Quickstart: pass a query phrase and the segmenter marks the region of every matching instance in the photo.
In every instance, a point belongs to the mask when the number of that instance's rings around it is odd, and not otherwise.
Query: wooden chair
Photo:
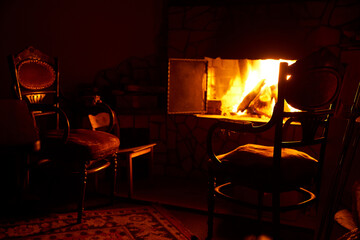
[[[152,170],[154,155],[154,148],[156,145],[156,143],[151,143],[143,145],[124,148],[120,147],[117,152],[118,158],[120,159],[124,158],[126,162],[126,167],[128,187],[128,197],[131,198],[133,197],[133,164],[134,158],[148,154],[151,156],[148,162],[148,167],[149,175],[152,176]],[[108,129],[109,132],[109,125],[110,126],[114,125],[114,127],[110,127],[110,129],[114,129],[113,133],[120,138],[120,131],[117,120],[116,113],[112,110],[110,106],[106,104],[101,101],[100,97],[95,95],[92,101],[90,101],[95,108],[92,108],[96,111],[94,111],[88,115],[89,121],[92,129],[97,130],[101,129],[103,130]],[[105,109],[104,111],[100,111],[99,108]],[[114,118],[114,121],[110,120]],[[99,110],[95,110],[97,108]]]
[[[280,219],[280,213],[304,207],[315,200],[320,191],[319,187],[321,178],[322,166],[325,159],[325,152],[330,118],[334,113],[335,105],[341,85],[342,77],[342,68],[337,59],[324,49],[298,61],[289,67],[287,63],[281,63],[280,68],[277,99],[271,119],[265,124],[258,124],[250,122],[218,121],[208,131],[207,148],[210,158],[208,168],[209,173],[208,226],[208,239],[212,239],[215,196],[229,200],[246,207],[257,209],[257,214],[260,222],[264,211],[272,212],[273,234],[274,239],[279,239]],[[259,133],[274,129],[273,145],[266,146],[254,143],[245,144],[223,154],[217,153],[214,142],[218,143],[219,130],[226,133]],[[238,196],[234,196],[232,190],[237,186],[243,186],[258,192],[257,201],[252,202]],[[302,196],[298,202],[291,204],[284,204],[285,193],[296,191]],[[287,129],[292,126],[302,129],[297,139],[286,139],[285,134]],[[296,112],[288,112],[283,109],[285,101],[300,111]],[[271,195],[270,203],[264,204],[264,194]],[[307,147],[317,151],[317,155],[311,154]]]
[[[88,129],[72,129],[66,114],[60,107],[61,96],[60,95],[59,76],[58,59],[50,57],[33,47],[29,47],[15,55],[9,56],[9,62],[14,81],[14,88],[18,98],[27,102],[30,110],[34,116],[40,133],[41,148],[41,152],[38,156],[43,159],[47,159],[53,163],[58,171],[65,173],[77,173],[80,177],[79,183],[81,186],[79,190],[78,216],[77,221],[81,222],[84,209],[84,203],[87,178],[88,174],[96,173],[112,166],[115,180],[116,178],[117,164],[116,153],[120,143],[119,139],[115,135],[101,131],[95,131]],[[116,188],[114,179],[113,190]]]

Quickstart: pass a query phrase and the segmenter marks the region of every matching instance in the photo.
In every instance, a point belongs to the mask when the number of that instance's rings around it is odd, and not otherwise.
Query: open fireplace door
[[[206,112],[207,89],[207,61],[199,59],[200,60],[173,59],[169,59],[168,94],[168,107],[167,105],[168,114],[202,114]]]

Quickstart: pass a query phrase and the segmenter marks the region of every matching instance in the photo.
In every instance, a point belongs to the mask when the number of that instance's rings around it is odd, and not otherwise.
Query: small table
[[[133,158],[149,153],[150,153],[150,160],[148,164],[149,168],[149,175],[151,176],[152,172],[153,160],[153,149],[155,145],[156,147],[156,143],[150,143],[152,144],[148,144],[129,148],[121,149],[119,149],[117,153],[118,155],[122,154],[126,156],[126,163],[128,182],[128,198],[132,198],[133,192]]]

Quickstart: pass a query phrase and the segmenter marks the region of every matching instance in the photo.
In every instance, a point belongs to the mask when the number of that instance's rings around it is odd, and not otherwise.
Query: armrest
[[[213,148],[212,141],[215,130],[219,129],[224,130],[242,133],[240,132],[247,133],[256,133],[265,131],[269,129],[274,125],[274,121],[271,119],[270,121],[264,124],[259,125],[252,122],[244,121],[231,121],[221,120],[217,122],[210,127],[208,131],[207,138],[207,152],[212,162],[217,163],[221,163],[221,161],[215,153],[214,154]]]
[[[63,133],[62,138],[63,143],[66,143],[69,135],[70,133],[70,124],[68,118],[66,114],[63,110],[56,106],[50,105],[36,104],[32,104],[28,106],[31,112],[41,111],[43,113],[55,113],[59,114],[60,119],[62,124],[64,124],[64,129]]]

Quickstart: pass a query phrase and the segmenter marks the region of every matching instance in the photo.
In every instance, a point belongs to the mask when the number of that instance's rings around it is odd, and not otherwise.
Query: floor
[[[86,209],[113,208],[118,208],[142,205],[147,204],[158,204],[165,208],[196,236],[201,240],[205,239],[207,235],[206,192],[206,182],[198,179],[197,180],[185,178],[157,176],[151,178],[145,177],[138,177],[134,182],[134,194],[132,199],[127,199],[127,186],[124,178],[119,179],[119,190],[117,198],[114,205],[109,205],[108,190],[106,186],[109,186],[107,175],[100,175],[98,179],[100,186],[96,191],[93,177],[89,177],[86,205]],[[50,212],[64,212],[75,211],[76,207],[76,188],[73,183],[76,180],[71,178],[57,178],[58,176],[50,175],[43,175],[44,178],[33,181],[33,186],[29,192],[22,195],[22,198],[27,200],[17,203],[9,198],[3,201],[1,211],[2,221],[8,217],[19,217],[17,218],[32,216],[37,217]],[[252,236],[258,232],[258,227],[257,222],[250,217],[242,216],[241,212],[238,208],[218,200],[217,205],[217,214],[214,221],[214,240],[253,240],[257,239],[268,240],[271,230],[271,225],[265,222],[262,226],[262,237],[256,238]],[[314,231],[307,226],[296,226],[296,224],[285,224],[282,229],[282,239],[301,240],[313,239],[314,235]]]
[[[206,179],[191,179],[172,177],[155,177],[151,180],[147,179],[138,179],[134,184],[134,193],[133,198],[142,201],[148,201],[162,204],[167,209],[200,239],[205,239],[207,235],[207,184]],[[262,232],[262,240],[269,240],[271,233],[271,224],[268,222],[261,225],[262,229],[260,232],[258,223],[254,217],[254,211],[250,212],[246,209],[242,209],[235,205],[222,200],[217,200],[216,205],[216,216],[214,222],[214,240],[240,240],[238,239],[248,240],[257,239],[251,237]],[[282,230],[283,239],[302,240],[313,239],[314,235],[314,231],[308,228],[293,226],[287,226]],[[127,186],[123,185],[121,189],[125,190],[121,193],[126,196],[126,191]]]

